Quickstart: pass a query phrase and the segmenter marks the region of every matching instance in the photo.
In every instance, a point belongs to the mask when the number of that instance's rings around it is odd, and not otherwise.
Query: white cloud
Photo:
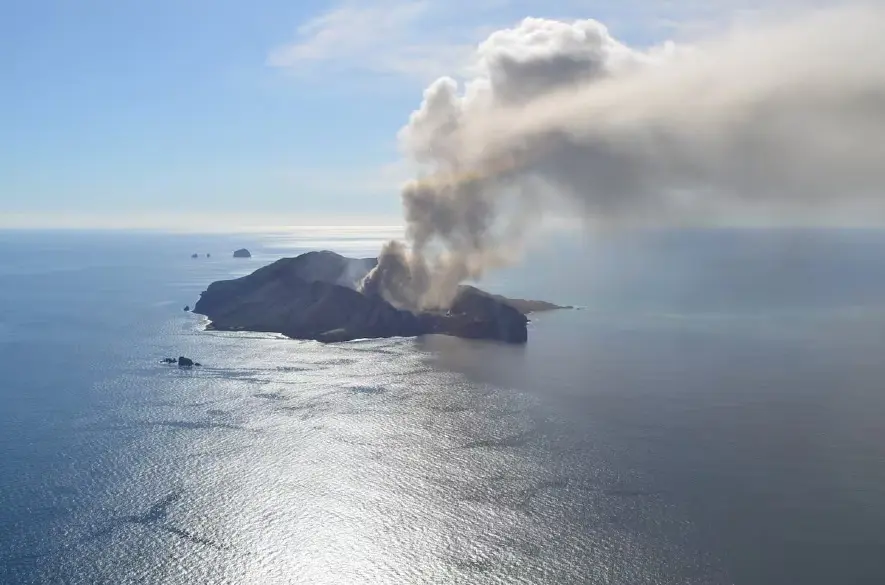
[[[384,74],[392,73],[427,79],[458,67],[472,49],[461,34],[448,34],[435,28],[431,23],[439,13],[438,7],[425,0],[392,0],[369,4],[352,2],[333,9],[298,27],[296,39],[272,50],[266,59],[269,66],[299,71],[309,70],[315,66],[322,66],[324,70],[330,66],[351,71],[358,70]]]
[[[323,61],[356,54],[369,49],[374,49],[380,43],[396,44],[403,40],[403,33],[420,18],[429,6],[425,1],[395,3],[384,3],[373,6],[348,5],[336,8],[309,21],[298,28],[298,40],[273,51],[267,60],[271,66],[286,67],[312,61]]]
[[[598,19],[605,22],[636,45],[653,45],[671,37],[682,39],[704,36],[730,25],[772,14],[840,4],[845,0],[588,0],[564,0],[555,4],[544,0],[352,0],[347,0],[297,27],[295,38],[272,49],[265,60],[268,66],[299,73],[360,73],[401,76],[427,82],[444,74],[468,77],[477,45],[493,31],[511,26],[528,16],[570,20]]]

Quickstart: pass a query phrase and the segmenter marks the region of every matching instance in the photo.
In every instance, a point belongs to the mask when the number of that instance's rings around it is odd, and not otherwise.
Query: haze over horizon
[[[416,176],[417,165],[404,153],[398,136],[420,104],[423,89],[444,75],[462,83],[476,77],[477,49],[496,31],[517,28],[526,16],[561,23],[595,20],[606,26],[614,39],[639,54],[673,41],[686,48],[740,24],[745,28],[790,13],[850,4],[845,2],[729,0],[713,4],[689,0],[663,3],[568,0],[554,12],[537,0],[446,2],[402,0],[334,3],[312,1],[293,5],[274,0],[250,4],[159,1],[148,6],[119,6],[100,0],[87,0],[75,8],[46,0],[8,7],[0,24],[0,65],[8,90],[0,94],[0,122],[8,138],[0,144],[0,228],[166,229],[176,231],[256,231],[297,226],[402,226],[399,191],[404,182]],[[880,217],[862,208],[844,208],[841,213],[789,218],[789,224],[882,225]],[[713,222],[717,225],[780,225],[785,219],[749,212]],[[558,227],[570,220],[567,209],[552,213]]]

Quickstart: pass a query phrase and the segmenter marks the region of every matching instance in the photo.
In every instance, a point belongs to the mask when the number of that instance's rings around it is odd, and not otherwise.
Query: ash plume
[[[885,9],[861,4],[811,13],[789,21],[733,30],[718,38],[684,48],[670,43],[647,49],[633,49],[613,38],[605,26],[593,20],[566,22],[529,18],[510,29],[495,32],[476,48],[474,78],[463,84],[445,76],[427,87],[422,104],[399,134],[404,151],[426,174],[403,187],[402,198],[406,224],[406,243],[392,242],[383,249],[377,268],[366,277],[362,288],[408,308],[444,307],[454,296],[458,284],[512,259],[529,228],[554,204],[565,202],[587,220],[605,224],[668,223],[724,216],[748,209],[768,214],[800,214],[813,210],[822,214],[852,206],[880,213],[885,166]]]

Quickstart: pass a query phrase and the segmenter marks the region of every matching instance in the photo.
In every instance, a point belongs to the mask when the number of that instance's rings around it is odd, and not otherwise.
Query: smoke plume
[[[407,243],[392,242],[383,249],[378,267],[365,278],[364,289],[410,309],[446,306],[459,284],[511,259],[525,233],[555,200],[570,202],[583,217],[604,223],[669,222],[706,214],[723,214],[741,207],[788,213],[854,204],[878,205],[885,182],[885,9],[860,5],[809,14],[787,22],[731,31],[717,39],[687,47],[666,44],[648,49],[633,49],[613,38],[604,25],[592,20],[566,22],[528,18],[513,28],[495,32],[476,48],[474,78],[461,85],[447,76],[430,85],[399,137],[406,154],[424,169],[425,175],[406,185],[402,191]]]

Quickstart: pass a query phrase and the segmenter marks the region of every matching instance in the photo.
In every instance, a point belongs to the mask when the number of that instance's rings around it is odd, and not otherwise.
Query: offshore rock
[[[172,357],[163,358],[160,363],[169,364],[176,364],[180,367],[188,367],[201,366],[201,364],[193,361],[192,359],[183,356],[179,356],[177,359]]]

